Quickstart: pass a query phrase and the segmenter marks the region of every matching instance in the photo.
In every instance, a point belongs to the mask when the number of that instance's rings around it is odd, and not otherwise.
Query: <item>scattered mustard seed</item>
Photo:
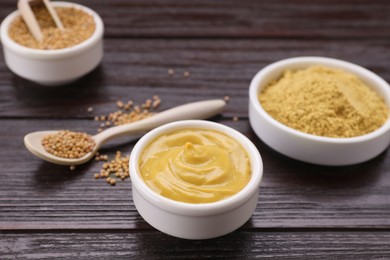
[[[94,121],[105,121],[100,123],[100,127],[97,132],[103,131],[105,127],[115,126],[129,123],[141,120],[151,116],[156,113],[149,111],[157,108],[161,104],[161,100],[156,94],[151,98],[146,99],[144,103],[140,105],[134,105],[133,101],[129,100],[126,104],[122,101],[118,100],[115,105],[119,108],[119,110],[112,112],[107,116],[106,115],[96,116]]]
[[[157,100],[154,100],[152,105],[153,109],[155,109],[160,105],[161,101],[160,99],[155,99]]]
[[[168,68],[168,74],[169,76],[173,76],[175,72],[171,67],[169,70]]]
[[[131,100],[130,100],[124,105],[124,109],[127,110],[129,110],[132,106],[133,105],[133,101]]]
[[[183,72],[183,77],[188,78],[190,76],[190,72],[186,70],[186,71]]]
[[[230,96],[226,96],[228,95],[224,96],[224,98],[223,98],[225,102],[229,102],[230,100]]]
[[[95,156],[95,160],[98,161],[107,161],[108,160],[108,156],[106,155],[101,155],[97,153]]]
[[[118,100],[116,103],[117,107],[119,108],[123,108],[124,106],[123,102]]]
[[[239,117],[235,116],[233,118],[234,123],[235,122],[239,121]]]
[[[95,174],[95,179],[101,178],[105,178],[107,183],[108,183],[115,186],[116,182],[115,178],[119,178],[123,181],[127,178],[131,177],[130,176],[128,168],[129,158],[128,156],[122,156],[122,153],[119,151],[117,151],[115,157],[115,158],[108,162],[103,163],[102,168],[100,171],[100,174]],[[106,161],[107,159],[107,155],[98,155],[100,159],[100,157],[105,156],[103,157]]]
[[[142,103],[142,108],[147,109],[149,109],[150,108],[152,104],[152,100],[151,99],[147,99],[143,105]]]

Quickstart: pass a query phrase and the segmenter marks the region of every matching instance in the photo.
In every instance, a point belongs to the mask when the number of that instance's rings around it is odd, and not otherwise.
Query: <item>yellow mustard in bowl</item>
[[[237,193],[245,187],[251,178],[251,168],[249,158],[244,148],[236,141],[223,133],[217,131],[201,129],[183,129],[159,136],[148,145],[141,154],[139,165],[141,175],[146,184],[153,190],[163,196],[178,201],[192,203],[207,203],[219,201],[229,197]]]

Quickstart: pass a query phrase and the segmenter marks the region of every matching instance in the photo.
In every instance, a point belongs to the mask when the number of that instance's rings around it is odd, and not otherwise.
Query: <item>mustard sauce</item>
[[[192,203],[209,203],[225,199],[235,194],[245,187],[249,181],[251,176],[250,164],[248,156],[243,147],[236,141],[230,137],[220,132],[210,130],[196,129],[185,129],[162,135],[158,137],[148,145],[142,153],[139,164],[141,175],[146,184],[153,190],[159,194],[168,198],[178,201]]]

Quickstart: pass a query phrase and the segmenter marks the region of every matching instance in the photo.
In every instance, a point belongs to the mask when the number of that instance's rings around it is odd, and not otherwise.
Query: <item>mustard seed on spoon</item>
[[[42,138],[42,145],[45,150],[50,153],[56,156],[63,158],[68,158],[73,159],[80,158],[92,151],[95,145],[93,138],[89,135],[85,133],[81,132],[73,132],[68,130],[64,130],[51,134],[47,135]]]

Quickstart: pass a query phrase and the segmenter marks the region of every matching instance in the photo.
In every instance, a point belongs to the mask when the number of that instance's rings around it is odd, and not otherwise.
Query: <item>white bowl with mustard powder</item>
[[[337,166],[360,163],[374,158],[386,149],[390,142],[390,122],[389,118],[390,96],[390,87],[382,78],[370,71],[360,66],[348,62],[335,59],[319,57],[299,57],[279,61],[267,66],[258,72],[251,82],[249,92],[249,115],[250,123],[254,131],[262,141],[278,152],[295,159],[315,164]]]
[[[0,32],[1,40],[3,47],[5,62],[9,69],[19,76],[42,85],[53,86],[66,84],[76,80],[96,68],[101,61],[103,56],[103,32],[104,28],[103,23],[99,15],[89,8],[78,4],[66,2],[53,2],[52,5],[57,11],[58,15],[62,21],[66,32],[60,40],[56,39],[56,34],[54,24],[52,29],[41,28],[44,34],[44,39],[40,42],[35,41],[31,35],[27,33],[27,28],[24,24],[20,24],[21,18],[19,11],[15,11],[6,17],[1,24]],[[67,27],[67,23],[78,26],[75,30],[80,30],[72,34],[68,31],[75,28]],[[88,25],[86,20],[78,21],[78,13],[80,18],[92,20]],[[59,10],[67,10],[72,13],[68,17],[65,11]],[[37,22],[46,21],[44,16]],[[85,38],[78,39],[86,34]],[[95,26],[91,30],[89,26]],[[86,35],[90,29],[91,33]],[[40,12],[37,16],[44,13]],[[14,27],[17,22],[18,26]]]
[[[244,135],[229,127],[217,123],[200,120],[187,120],[172,123],[156,128],[145,135],[138,141],[131,153],[129,167],[132,186],[133,201],[139,213],[150,225],[163,232],[173,236],[189,239],[207,239],[224,235],[235,230],[244,224],[252,215],[257,205],[259,188],[263,170],[262,160],[257,149]]]

